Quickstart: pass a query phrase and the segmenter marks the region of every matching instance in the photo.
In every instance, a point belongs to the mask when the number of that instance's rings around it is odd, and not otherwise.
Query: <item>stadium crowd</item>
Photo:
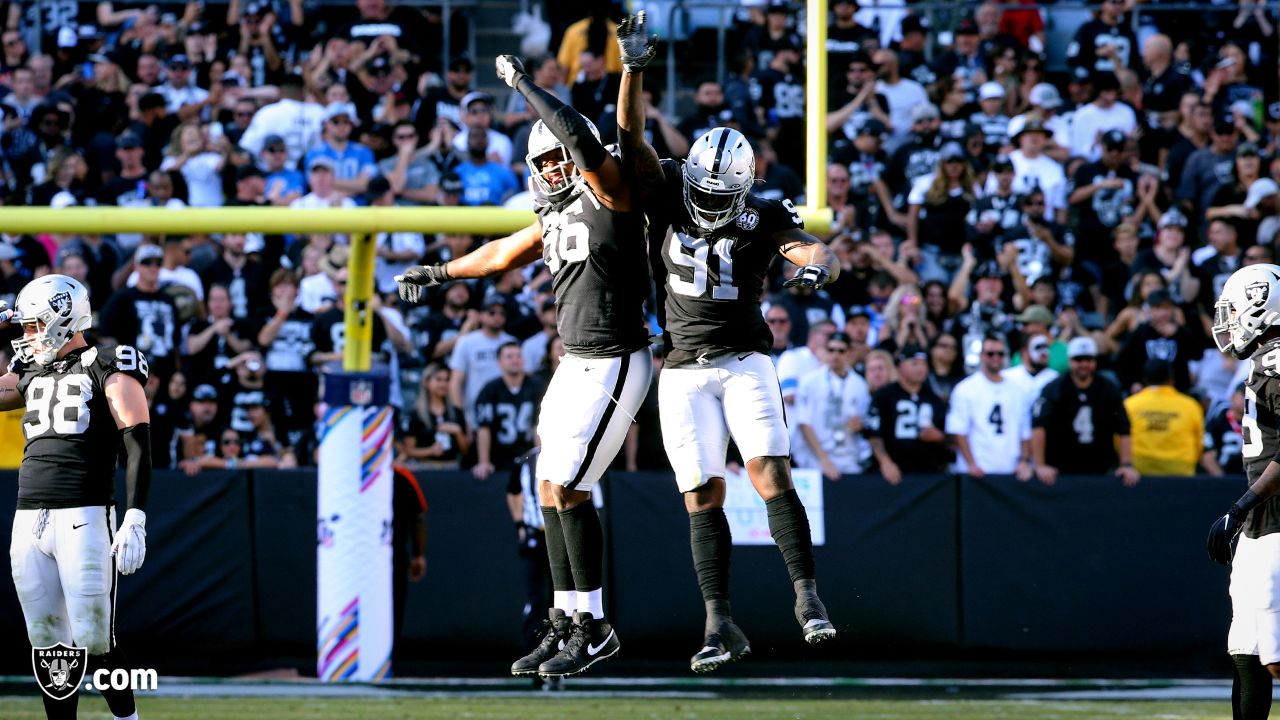
[[[1128,0],[1104,0],[1066,48],[1066,72],[1048,72],[1044,10],[955,5],[929,25],[923,14],[834,0],[829,28],[828,199],[836,222],[826,239],[843,263],[839,279],[819,293],[781,287],[795,269],[778,260],[763,307],[793,430],[793,459],[828,476],[877,472],[893,483],[905,472],[1015,473],[1053,483],[1058,473],[1179,474],[1241,472],[1242,368],[1216,351],[1208,333],[1221,284],[1240,265],[1273,261],[1280,222],[1280,124],[1274,14],[1248,0],[1226,13],[1146,15],[1134,34]],[[449,23],[437,10],[364,0],[347,7],[290,0],[219,3],[0,2],[0,197],[9,205],[149,207],[435,205],[530,207],[525,155],[532,114],[519,94],[496,98],[476,88],[490,76],[490,58],[439,58]],[[10,301],[33,276],[61,271],[90,288],[97,340],[134,344],[148,356],[157,468],[295,467],[315,460],[318,372],[341,356],[349,239],[342,235],[224,234],[217,236],[0,236],[0,299]],[[401,463],[472,468],[479,478],[509,467],[533,445],[538,399],[561,355],[548,272],[541,264],[482,283],[454,282],[413,308],[399,302],[393,277],[410,265],[458,258],[486,238],[393,232],[377,236],[374,349],[393,374]],[[693,100],[678,118],[663,114],[658,71],[648,80],[647,131],[661,156],[681,158],[695,138],[716,124],[740,128],[752,141],[761,196],[805,202],[805,44],[796,6],[745,0],[727,43],[726,77],[678,76]],[[611,136],[620,68],[609,9],[556,24],[552,51],[525,62],[537,84],[561,96]],[[652,391],[618,465],[627,469],[666,467]],[[975,397],[1009,397],[1001,412],[977,410]]]

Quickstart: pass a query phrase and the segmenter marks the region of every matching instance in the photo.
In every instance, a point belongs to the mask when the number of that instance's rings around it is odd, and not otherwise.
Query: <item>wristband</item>
[[[1262,498],[1250,489],[1246,491],[1244,495],[1233,505],[1228,513],[1240,521],[1255,507],[1259,505],[1263,502]]]

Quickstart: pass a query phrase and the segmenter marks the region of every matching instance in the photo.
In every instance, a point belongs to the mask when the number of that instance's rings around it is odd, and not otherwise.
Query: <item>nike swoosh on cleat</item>
[[[89,523],[83,523],[79,525],[72,525],[72,529],[78,529],[88,524]]]
[[[588,643],[587,647],[588,655],[593,656],[597,655],[609,642],[614,636],[614,632],[611,628],[610,634],[599,646]]]

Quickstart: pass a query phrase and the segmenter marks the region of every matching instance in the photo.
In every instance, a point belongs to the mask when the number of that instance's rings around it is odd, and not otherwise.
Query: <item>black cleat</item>
[[[571,676],[581,673],[596,663],[616,656],[620,650],[620,643],[617,634],[609,623],[603,620],[595,620],[591,614],[586,612],[576,612],[571,635],[559,653],[539,666],[538,673],[545,678]]]
[[[723,665],[744,658],[750,654],[751,650],[748,640],[732,620],[725,619],[707,633],[702,650],[692,657],[690,665],[692,671],[696,673],[709,673]]]
[[[836,635],[836,629],[829,619],[825,607],[816,594],[816,583],[812,580],[801,580],[796,582],[797,596],[795,608],[795,616],[802,628],[805,640],[808,644],[815,645],[830,639]]]
[[[540,630],[543,635],[539,644],[532,652],[515,662],[511,668],[512,675],[519,677],[537,676],[539,665],[553,657],[564,647],[569,639],[573,621],[561,609],[553,608],[549,610],[549,619],[544,621]]]

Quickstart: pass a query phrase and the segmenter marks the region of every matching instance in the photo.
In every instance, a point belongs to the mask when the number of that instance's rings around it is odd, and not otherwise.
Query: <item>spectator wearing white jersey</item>
[[[818,467],[828,480],[839,480],[842,475],[859,473],[870,458],[870,447],[861,435],[862,423],[870,403],[870,396],[866,382],[851,368],[852,337],[838,331],[828,338],[826,346],[827,360],[825,365],[804,375],[800,381],[796,406],[796,420],[804,445],[796,448],[797,464],[803,467]]]
[[[953,439],[958,450],[957,471],[978,479],[988,474],[1000,475],[1015,474],[1019,480],[1025,481],[1033,477],[1030,459],[1030,415],[1028,411],[1029,400],[1022,385],[1004,379],[1001,374],[1008,351],[1003,337],[990,333],[983,338],[979,371],[957,384],[952,393],[946,421],[946,431]]]

